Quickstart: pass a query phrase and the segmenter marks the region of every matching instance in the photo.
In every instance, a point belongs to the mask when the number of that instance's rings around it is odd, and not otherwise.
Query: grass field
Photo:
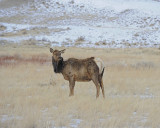
[[[160,49],[156,48],[114,49],[75,48],[66,48],[66,52],[63,54],[64,60],[71,57],[80,58],[86,58],[91,56],[100,57],[104,62],[106,67],[103,79],[104,83],[106,97],[104,100],[100,92],[100,97],[96,100],[96,90],[95,85],[91,82],[77,82],[75,88],[75,97],[69,97],[69,87],[68,82],[64,80],[62,74],[54,74],[51,62],[51,55],[49,51],[49,47],[29,45],[1,45],[0,48],[0,128],[143,128],[141,127],[150,128],[160,128],[160,117],[159,119],[160,111],[160,59]],[[57,49],[63,49],[62,47]]]

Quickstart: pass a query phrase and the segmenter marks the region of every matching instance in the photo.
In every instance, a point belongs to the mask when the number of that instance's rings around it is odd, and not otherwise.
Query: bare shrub
[[[55,86],[56,85],[56,81],[53,76],[54,75],[51,75],[50,80],[50,85]]]
[[[0,25],[0,30],[2,31],[6,30],[6,27],[2,25]]]
[[[76,42],[84,42],[85,41],[85,37],[83,36],[81,36],[77,38]]]
[[[96,42],[95,45],[99,46],[101,44],[98,42]]]
[[[141,61],[143,62],[138,62],[135,64],[133,64],[130,66],[136,69],[142,69],[146,68],[151,69],[149,68],[154,68],[155,66],[153,62],[149,62]]]
[[[75,41],[75,46],[80,45],[85,41],[85,37],[82,36],[78,37]]]
[[[4,66],[15,65],[23,63],[27,64],[25,63],[31,63],[44,64],[49,63],[50,60],[48,56],[44,55],[32,55],[31,57],[27,58],[25,58],[18,54],[16,54],[12,56],[8,55],[1,55],[0,58],[0,66]]]

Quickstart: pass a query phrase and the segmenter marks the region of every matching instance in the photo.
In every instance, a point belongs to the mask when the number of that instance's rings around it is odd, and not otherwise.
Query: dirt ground
[[[103,60],[106,67],[103,78],[106,98],[104,100],[100,92],[100,97],[96,100],[96,89],[93,82],[77,82],[75,88],[75,96],[69,98],[69,89],[68,82],[64,80],[63,76],[60,74],[54,74],[51,62],[51,55],[49,51],[49,46],[25,45],[7,44],[9,45],[0,45],[0,127],[3,128],[76,128],[128,128],[128,127],[132,128],[139,127],[156,128],[160,127],[160,119],[159,117],[160,113],[159,109],[160,103],[160,81],[159,77],[160,73],[160,50],[157,48],[147,48],[113,49],[76,48],[72,47],[66,48],[66,52],[62,55],[64,59],[72,57],[79,58],[85,58],[93,56],[95,57],[99,57]],[[63,49],[63,47],[53,48],[56,49]]]

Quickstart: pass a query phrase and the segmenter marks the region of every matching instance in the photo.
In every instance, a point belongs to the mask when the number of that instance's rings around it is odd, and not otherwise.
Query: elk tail
[[[101,79],[103,77],[104,71],[105,68],[103,68],[101,75]]]

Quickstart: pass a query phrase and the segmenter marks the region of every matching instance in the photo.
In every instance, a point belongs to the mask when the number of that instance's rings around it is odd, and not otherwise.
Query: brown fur
[[[64,79],[69,81],[70,92],[70,96],[74,95],[74,91],[75,81],[91,81],[91,79],[96,86],[97,92],[96,98],[97,97],[99,97],[100,88],[101,86],[103,97],[105,98],[104,89],[103,80],[102,82],[102,77],[104,72],[104,68],[103,67],[103,71],[100,75],[99,70],[99,68],[94,60],[94,57],[84,59],[80,59],[70,58],[68,60],[64,61],[63,60],[62,56],[61,58],[61,53],[64,53],[65,49],[60,51],[56,50],[54,50],[51,48],[50,47],[50,51],[53,55],[52,58],[52,62],[55,74],[56,73],[62,73]]]

